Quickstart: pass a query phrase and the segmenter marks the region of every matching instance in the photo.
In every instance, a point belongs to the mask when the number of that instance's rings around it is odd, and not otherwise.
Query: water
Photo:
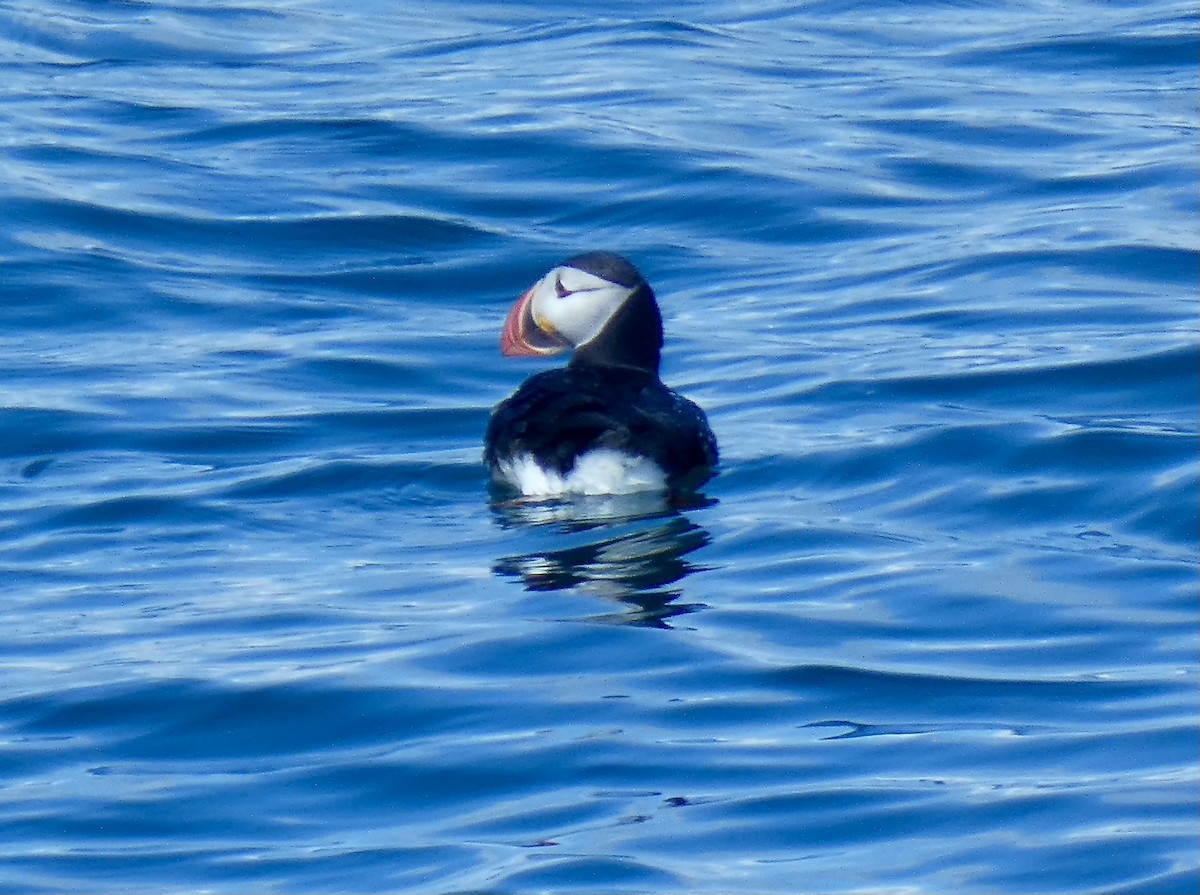
[[[0,638],[0,887],[7,891],[788,891],[1189,892],[1198,888],[1197,785],[1197,47],[1195,8],[1181,3],[628,3],[597,16],[595,4],[58,2],[10,0],[0,5],[0,571],[5,626]],[[495,346],[506,307],[554,262],[589,247],[625,251],[656,285],[668,327],[664,377],[706,408],[722,446],[723,470],[697,501],[669,506],[652,497],[522,506],[492,499],[478,456],[489,409],[541,365],[501,360]]]

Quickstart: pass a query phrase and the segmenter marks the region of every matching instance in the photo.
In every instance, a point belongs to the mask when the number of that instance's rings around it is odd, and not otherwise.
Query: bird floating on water
[[[573,257],[553,268],[518,299],[506,318],[499,343],[506,357],[544,357],[575,349],[567,366],[537,373],[495,408],[487,427],[484,458],[495,483],[535,497],[696,489],[714,474],[718,461],[717,443],[702,409],[663,384],[658,375],[663,336],[661,315],[652,288],[629,261],[613,252],[591,251]]]

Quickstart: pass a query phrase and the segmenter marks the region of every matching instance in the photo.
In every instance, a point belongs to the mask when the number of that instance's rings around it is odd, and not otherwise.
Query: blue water
[[[1200,888],[1197,511],[1200,368],[1196,8],[1179,2],[629,2],[598,13],[596,4],[6,0],[0,10],[0,883],[2,891],[1193,892]],[[652,496],[522,506],[489,495],[479,451],[489,409],[542,364],[502,360],[496,342],[507,306],[554,262],[590,247],[626,252],[657,288],[667,324],[664,378],[706,408],[721,444],[723,469],[698,500],[671,506]]]

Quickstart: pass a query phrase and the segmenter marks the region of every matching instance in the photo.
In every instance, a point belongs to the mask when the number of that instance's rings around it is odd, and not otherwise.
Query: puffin
[[[484,458],[494,485],[530,498],[658,492],[693,492],[714,475],[718,464],[718,446],[703,409],[666,386],[659,377],[663,332],[661,315],[653,289],[629,260],[610,251],[588,251],[565,260],[534,283],[512,306],[501,330],[500,349],[505,357],[548,357],[574,349],[567,366],[532,374],[514,394],[497,405],[486,428]]]

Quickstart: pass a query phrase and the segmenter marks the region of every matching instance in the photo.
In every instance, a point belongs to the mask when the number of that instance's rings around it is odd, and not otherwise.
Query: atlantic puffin
[[[694,490],[714,475],[719,458],[716,440],[701,407],[666,387],[658,377],[663,340],[662,319],[652,288],[628,259],[609,251],[590,251],[572,257],[550,270],[518,299],[504,321],[499,347],[505,357],[544,357],[575,349],[567,366],[537,373],[495,408],[486,430],[484,460],[496,485],[530,497]]]

